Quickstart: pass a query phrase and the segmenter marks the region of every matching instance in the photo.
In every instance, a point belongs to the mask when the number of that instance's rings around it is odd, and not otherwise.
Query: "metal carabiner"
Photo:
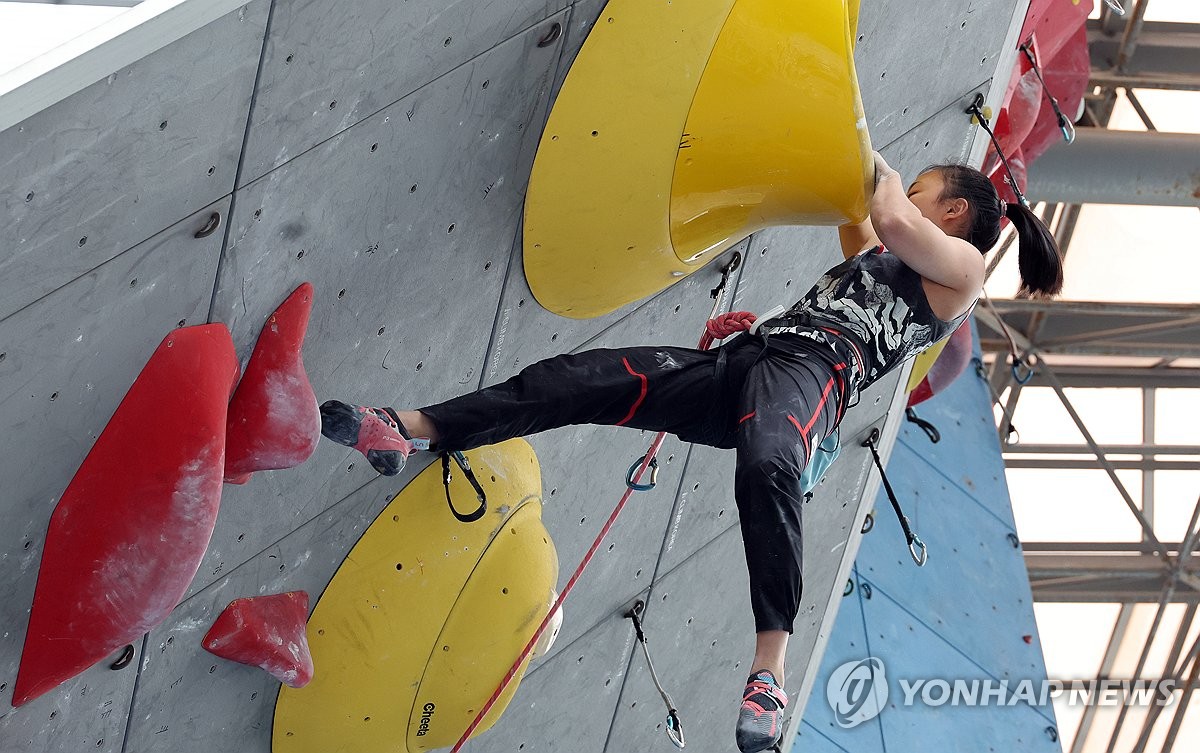
[[[914,534],[908,546],[911,556],[918,567],[922,567],[927,563],[928,559],[927,547],[921,539]]]
[[[1018,384],[1024,386],[1033,378],[1035,372],[1033,368],[1028,362],[1023,359],[1019,360],[1014,356],[1011,368],[1011,372],[1014,379]]]
[[[1104,0],[1106,5],[1115,13],[1120,16],[1126,15],[1126,11],[1119,1],[1120,0]]]
[[[1066,144],[1072,144],[1076,137],[1076,131],[1074,125],[1063,116],[1060,121],[1060,128]]]
[[[684,749],[686,746],[682,724],[675,709],[670,709],[667,719],[666,730],[668,736],[673,744],[680,749]]]
[[[626,474],[626,483],[629,488],[635,491],[650,491],[656,487],[659,466],[656,455],[649,460],[650,480],[648,484],[635,483],[633,479],[636,472],[646,460],[646,455],[643,455],[631,465]]]

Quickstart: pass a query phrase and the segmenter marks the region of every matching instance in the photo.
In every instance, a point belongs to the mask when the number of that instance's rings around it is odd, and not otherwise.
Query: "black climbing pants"
[[[530,365],[508,381],[419,410],[437,426],[441,450],[465,450],[571,424],[617,425],[675,434],[684,441],[737,450],[735,490],[750,581],[752,607],[757,630],[791,630],[800,604],[802,584],[802,472],[813,450],[839,423],[851,371],[845,342],[826,333],[739,336],[717,349],[706,351],[672,347],[641,347],[595,350],[555,357]]]

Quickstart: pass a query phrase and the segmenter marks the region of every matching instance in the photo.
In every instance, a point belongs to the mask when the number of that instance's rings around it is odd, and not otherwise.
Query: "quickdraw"
[[[475,718],[463,733],[450,752],[458,753],[475,731],[520,669],[525,660],[545,631],[554,615],[559,611],[615,522],[646,471],[650,470],[652,474],[650,488],[654,485],[653,471],[657,466],[656,457],[666,438],[666,432],[659,432],[648,450],[636,466],[637,471],[626,476],[627,488],[587,552],[547,613],[487,702],[476,713]],[[721,269],[722,281],[712,292],[714,303],[710,319],[715,317],[723,302],[723,292],[727,286],[729,276],[741,265],[741,253],[735,253],[732,259]],[[668,718],[668,733],[674,742],[677,732],[681,748],[683,738],[682,727],[676,714]],[[444,477],[449,478],[449,459],[443,456]],[[472,482],[481,498],[481,509],[484,502],[481,487]],[[463,466],[469,480],[474,478],[467,466]],[[464,457],[459,465],[466,463]],[[480,517],[483,511],[476,511]]]
[[[448,506],[451,512],[458,521],[465,523],[475,522],[484,516],[487,510],[486,493],[475,476],[465,456],[460,452],[441,452],[442,476]],[[463,472],[464,476],[474,489],[479,503],[477,509],[467,514],[460,513],[453,503],[450,492],[450,486],[452,479],[452,473],[450,463],[452,457]]]
[[[635,628],[636,637],[642,648],[652,680],[659,694],[667,708],[666,732],[672,743],[679,749],[685,748],[686,744],[682,724],[672,699],[663,687],[657,674],[650,656],[647,640],[642,627],[641,616],[645,608],[645,602],[639,599],[624,616],[632,620]]]
[[[1050,92],[1043,77],[1041,70],[1030,48],[1030,43],[1020,45],[1019,49],[1027,58],[1047,97],[1055,114],[1059,128],[1067,144],[1073,143],[1076,135],[1074,126],[1062,111],[1058,101]]]
[[[982,108],[984,101],[983,94],[977,94],[973,102],[965,111],[973,116],[973,117],[985,131],[989,137],[1006,172],[1006,180],[1010,185],[1022,206],[1030,209],[1030,203],[1021,190],[1005,154],[1002,150],[990,126],[989,121]]]
[[[887,477],[876,445],[880,437],[878,429],[872,429],[862,446],[869,448],[875,463],[879,470],[886,493],[896,514],[906,539],[911,557],[918,567],[922,567],[928,562],[928,551],[924,542],[912,531],[909,521],[903,512]]]
[[[939,431],[933,423],[919,417],[913,407],[907,407],[905,413],[906,419],[910,422],[916,425],[927,435],[931,442],[935,444],[940,442],[941,436]]]

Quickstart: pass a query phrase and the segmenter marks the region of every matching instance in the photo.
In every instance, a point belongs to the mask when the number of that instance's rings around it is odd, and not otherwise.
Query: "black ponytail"
[[[968,224],[961,236],[985,254],[999,241],[1002,215],[1013,223],[1018,235],[1018,265],[1022,283],[1019,293],[1021,297],[1050,297],[1060,292],[1063,284],[1062,259],[1054,237],[1042,222],[1032,211],[1020,204],[1002,202],[991,181],[981,172],[964,165],[947,164],[930,167],[925,172],[937,170],[943,178],[944,186],[941,199],[964,198],[969,206]]]
[[[1013,224],[1018,236],[1018,265],[1022,282],[1020,293],[1023,297],[1049,297],[1059,293],[1063,285],[1062,259],[1055,238],[1037,216],[1029,209],[1018,203],[1006,204],[1005,215]]]

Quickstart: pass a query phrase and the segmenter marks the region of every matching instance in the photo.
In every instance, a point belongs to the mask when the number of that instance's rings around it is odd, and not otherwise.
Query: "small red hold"
[[[225,478],[228,483],[243,484],[254,471],[290,468],[300,465],[314,452],[320,435],[320,415],[315,396],[304,369],[301,352],[312,306],[313,286],[306,282],[299,286],[271,316],[263,327],[243,377],[230,401],[227,424]]]
[[[1033,636],[1028,634],[1022,636],[1022,640],[1027,644],[1032,644],[1033,640]]]
[[[225,659],[261,668],[283,683],[294,688],[302,687],[312,680],[314,668],[306,635],[309,596],[304,590],[279,594],[236,599],[225,608],[204,637],[202,644],[207,651]]]

